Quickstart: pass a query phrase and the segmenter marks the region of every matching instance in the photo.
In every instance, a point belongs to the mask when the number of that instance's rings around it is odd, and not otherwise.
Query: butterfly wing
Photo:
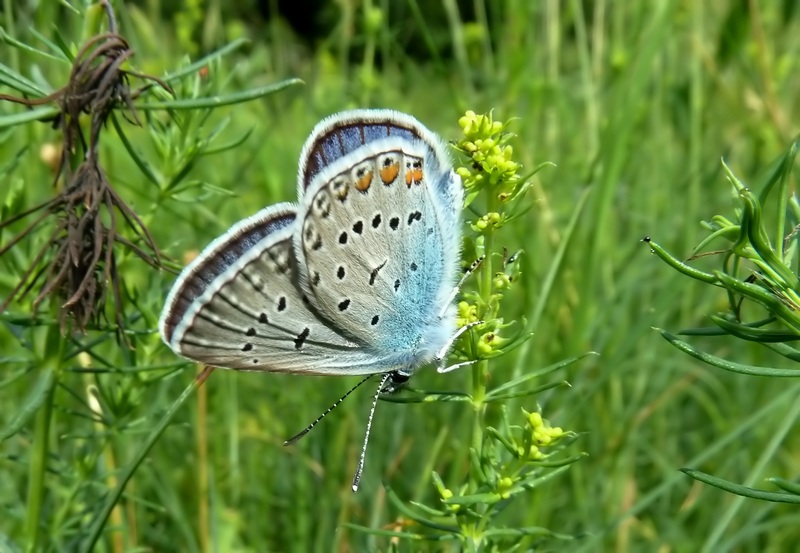
[[[325,120],[313,131],[303,150],[297,188],[301,201],[294,239],[301,286],[315,308],[349,337],[363,341],[375,352],[390,357],[397,351],[423,351],[432,329],[446,339],[454,331],[452,317],[444,321],[440,317],[455,283],[460,247],[460,209],[462,202],[460,179],[451,169],[444,145],[437,137],[409,116],[386,110],[357,110]]]
[[[297,265],[292,246],[292,238],[297,209],[291,204],[276,204],[244,220],[209,245],[180,275],[169,294],[159,324],[162,339],[178,354],[206,364],[233,369],[275,371],[314,374],[369,374],[376,372],[371,359],[358,342],[346,338],[332,328],[311,309],[303,293],[296,285]]]

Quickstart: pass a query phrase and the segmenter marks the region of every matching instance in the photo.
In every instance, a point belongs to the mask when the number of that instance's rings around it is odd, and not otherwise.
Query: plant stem
[[[27,516],[25,530],[28,546],[27,550],[31,552],[39,550],[40,523],[42,516],[42,507],[44,495],[44,481],[49,444],[49,433],[57,374],[50,380],[51,384],[46,393],[47,396],[36,415],[35,427],[33,443],[33,453],[31,458],[29,475]],[[56,367],[44,369],[57,373]]]
[[[200,386],[197,391],[197,431],[196,435],[197,443],[198,469],[197,473],[198,529],[201,553],[207,553],[211,552],[209,504],[208,498],[209,482],[208,439],[207,416],[207,386]],[[200,371],[204,370],[199,366]]]
[[[489,361],[484,359],[479,361],[472,367],[472,400],[475,412],[473,428],[473,446],[477,452],[481,450],[485,409],[486,386]],[[492,320],[495,316],[492,295],[493,278],[492,255],[494,229],[490,224],[486,229],[484,235],[484,253],[485,257],[481,266],[479,288],[483,304],[482,320]],[[487,213],[493,212],[496,207],[496,195],[491,191],[487,191]]]

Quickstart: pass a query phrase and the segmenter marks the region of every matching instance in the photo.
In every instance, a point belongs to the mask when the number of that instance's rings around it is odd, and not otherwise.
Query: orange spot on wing
[[[411,158],[406,164],[406,169],[405,180],[408,187],[411,187],[412,183],[417,185],[421,183],[423,176],[423,167],[422,160],[418,158]]]
[[[380,177],[384,184],[387,185],[391,184],[397,177],[400,169],[399,164],[395,162],[390,165],[383,167],[380,171]]]
[[[364,192],[369,189],[373,178],[373,171],[367,171],[362,175],[358,176],[355,185],[356,189],[362,192]]]

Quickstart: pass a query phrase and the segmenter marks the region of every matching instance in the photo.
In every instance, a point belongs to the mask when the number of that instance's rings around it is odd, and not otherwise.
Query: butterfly
[[[456,328],[455,297],[458,291],[461,242],[461,211],[464,201],[461,179],[453,170],[445,142],[414,118],[397,111],[360,109],[333,114],[316,125],[300,153],[296,203],[274,204],[239,222],[205,248],[180,274],[168,295],[158,326],[163,340],[175,353],[206,365],[239,370],[339,376],[366,375],[382,375],[373,401],[353,489],[357,489],[363,466],[372,419],[379,395],[397,390],[418,368],[437,363],[441,372],[451,369],[442,363],[457,338],[467,327]],[[295,442],[349,394],[287,443]]]

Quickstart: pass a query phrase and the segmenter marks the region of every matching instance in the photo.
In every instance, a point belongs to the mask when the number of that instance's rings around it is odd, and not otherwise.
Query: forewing
[[[456,186],[453,197],[460,195],[460,181],[427,143],[417,138],[391,136],[372,140],[358,148],[345,148],[346,153],[322,168],[316,168],[302,200],[295,239],[301,285],[316,309],[350,336],[384,352],[413,349],[420,333],[435,320],[454,285],[460,237],[457,211],[442,208],[436,187]],[[349,127],[350,136],[358,136],[358,132]],[[308,151],[323,151],[312,146]],[[324,157],[333,158],[330,150]]]

